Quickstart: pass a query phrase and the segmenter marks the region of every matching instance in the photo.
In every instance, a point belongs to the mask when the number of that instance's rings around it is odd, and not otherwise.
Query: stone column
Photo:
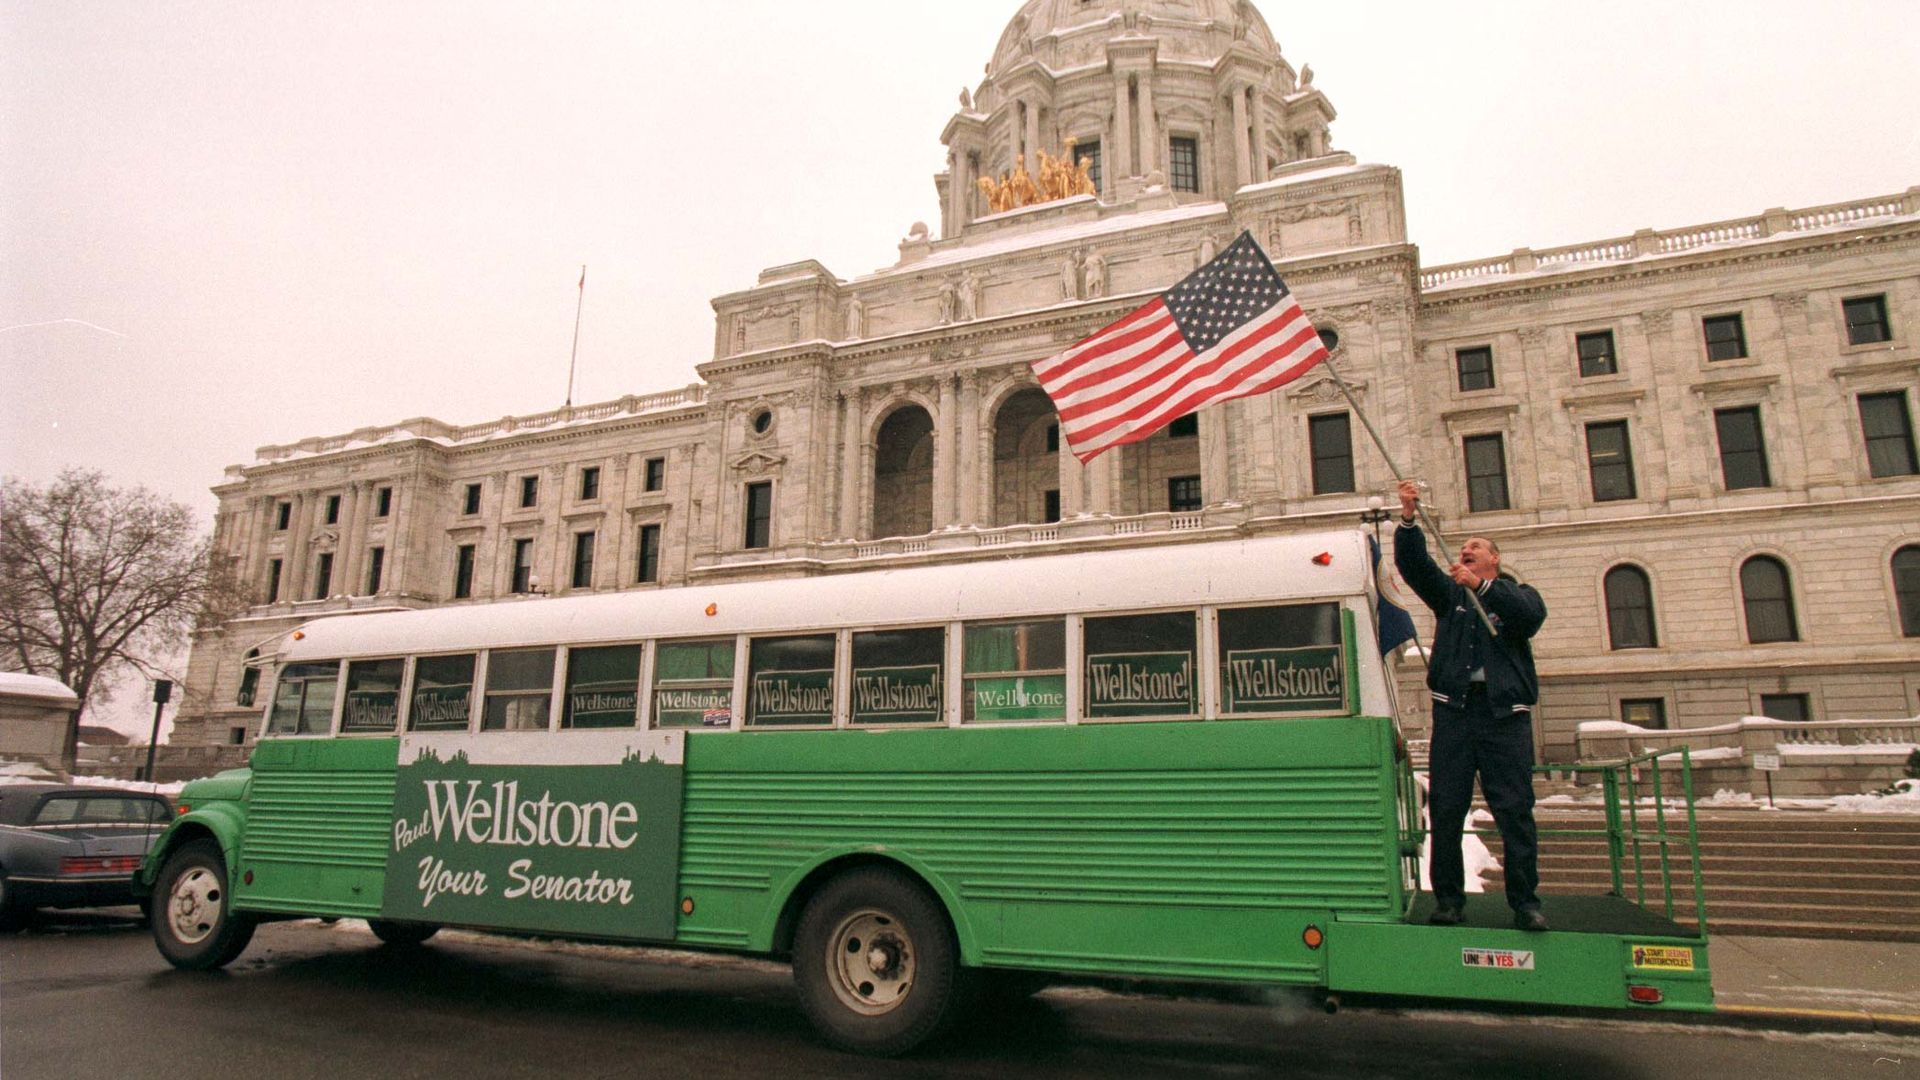
[[[1202,500],[1204,505],[1217,505],[1232,500],[1228,436],[1229,422],[1226,414],[1231,403],[1222,403],[1202,411],[1200,415],[1200,430],[1202,461]]]
[[[844,430],[841,449],[840,516],[840,531],[844,539],[852,540],[859,539],[860,525],[859,517],[863,431],[862,416],[862,393],[860,387],[851,387],[841,394],[844,411]]]
[[[1125,451],[1123,447],[1116,447],[1099,456],[1085,468],[1087,488],[1086,501],[1086,513],[1109,515],[1113,512],[1113,495],[1117,482],[1120,462]]]
[[[958,453],[955,474],[959,495],[958,524],[972,526],[980,524],[980,478],[983,471],[990,471],[990,467],[980,456],[981,425],[978,377],[973,371],[959,374]]]
[[[245,579],[252,584],[256,596],[263,596],[264,577],[268,546],[272,531],[274,511],[278,500],[272,496],[263,496],[256,499],[252,533],[249,539],[249,552]]]
[[[1070,451],[1063,433],[1058,456],[1060,503],[1061,520],[1068,520],[1086,511],[1085,491],[1087,470]]]
[[[1155,112],[1151,78],[1144,71],[1139,81],[1140,102],[1140,114],[1139,121],[1141,142],[1140,155],[1142,175],[1149,175],[1160,166],[1159,157],[1160,143]]]
[[[1247,110],[1246,87],[1236,86],[1232,92],[1232,128],[1238,185],[1243,187],[1251,183],[1251,172],[1249,158],[1248,134],[1249,120]]]
[[[307,576],[309,518],[311,506],[315,500],[304,492],[293,496],[293,506],[284,557],[286,564],[283,569],[283,596],[291,600],[303,599]]]
[[[359,538],[363,530],[366,505],[364,482],[349,482],[342,495],[342,510],[343,520],[336,546],[335,570],[329,593],[331,597],[350,597],[358,593],[357,574],[361,562]]]
[[[1041,148],[1039,115],[1040,111],[1036,103],[1029,100],[1026,104],[1026,166],[1029,173],[1037,179],[1039,168],[1038,154]]]
[[[954,376],[942,373],[937,378],[939,416],[935,419],[931,529],[938,530],[951,526],[955,522],[958,454],[957,396]]]
[[[1252,130],[1249,136],[1253,182],[1263,182],[1271,178],[1267,166],[1267,159],[1264,150],[1264,139],[1268,124],[1265,99],[1262,89],[1256,86],[1251,90],[1252,106]]]
[[[1132,176],[1132,118],[1130,112],[1129,77],[1123,73],[1116,73],[1113,153],[1111,159],[1112,165],[1108,179],[1110,187],[1114,181],[1122,177]],[[1064,508],[1065,491],[1063,487],[1063,504]]]

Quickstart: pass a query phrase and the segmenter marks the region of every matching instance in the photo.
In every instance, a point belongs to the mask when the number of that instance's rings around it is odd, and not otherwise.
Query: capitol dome
[[[949,148],[948,169],[938,177],[944,238],[965,235],[977,226],[1008,227],[1025,218],[1006,218],[1034,206],[1033,185],[1020,183],[1020,198],[1008,197],[1009,184],[1025,175],[1036,176],[1050,162],[1087,160],[1091,176],[1070,198],[1096,199],[1104,215],[1132,207],[1224,200],[1245,186],[1264,182],[1295,162],[1328,156],[1334,109],[1313,83],[1310,67],[1295,68],[1284,56],[1253,0],[1024,0],[999,39],[980,83],[959,93],[960,110],[948,122],[941,141]]]

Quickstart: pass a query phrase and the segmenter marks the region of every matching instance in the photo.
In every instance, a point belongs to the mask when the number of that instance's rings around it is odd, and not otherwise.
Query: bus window
[[[339,671],[339,661],[291,664],[282,669],[267,727],[267,734],[324,734],[329,733]]]
[[[636,726],[638,719],[638,690],[641,654],[640,645],[569,649],[566,694],[563,700],[562,727],[571,729],[622,728]]]
[[[408,726],[411,731],[466,731],[469,726],[476,654],[420,657],[415,662],[415,677]]]
[[[834,686],[835,638],[834,634],[794,637],[755,639],[750,644],[748,727],[831,726],[834,716]]]
[[[653,692],[653,725],[656,729],[729,728],[732,724],[731,702],[735,661],[735,641],[729,638],[719,640],[664,642],[657,644]]]
[[[1348,711],[1347,666],[1339,605],[1331,603],[1220,610],[1218,622],[1222,715],[1258,715],[1342,712]]]
[[[852,723],[857,724],[939,724],[945,722],[944,667],[946,640],[944,628],[928,628],[857,632],[852,635]]]
[[[555,649],[546,649],[491,652],[489,656],[481,731],[543,731],[549,727]]]
[[[392,733],[397,729],[400,691],[404,661],[396,659],[349,662],[346,695],[341,730],[343,734],[374,733]]]
[[[962,719],[964,723],[990,723],[1061,720],[1066,717],[1066,640],[1064,619],[1034,622],[966,626],[964,634],[964,691],[962,697]]]
[[[1180,612],[1085,619],[1085,716],[1090,719],[1193,716],[1198,712],[1196,680],[1196,620],[1194,612]]]

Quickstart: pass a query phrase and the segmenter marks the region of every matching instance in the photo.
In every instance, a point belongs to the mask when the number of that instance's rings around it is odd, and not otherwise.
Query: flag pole
[[[576,311],[576,318],[570,362],[565,407],[571,407],[577,361],[577,353],[584,297],[584,285],[587,267],[583,264],[578,288],[579,294]]]
[[[1397,482],[1405,482],[1405,476],[1393,458],[1384,441],[1360,406],[1352,391],[1329,357],[1324,363],[1325,368],[1358,417],[1385,461]],[[1436,523],[1427,512],[1423,503],[1416,499],[1415,512],[1422,523],[1434,537],[1437,545],[1444,551],[1451,549]],[[1498,632],[1474,589],[1468,589],[1468,596],[1480,620],[1491,635],[1497,637]]]

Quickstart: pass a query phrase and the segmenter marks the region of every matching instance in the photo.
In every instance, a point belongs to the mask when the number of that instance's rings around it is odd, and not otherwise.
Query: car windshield
[[[168,816],[164,803],[149,798],[105,795],[57,796],[48,799],[36,810],[33,824],[144,824],[166,820]]]

